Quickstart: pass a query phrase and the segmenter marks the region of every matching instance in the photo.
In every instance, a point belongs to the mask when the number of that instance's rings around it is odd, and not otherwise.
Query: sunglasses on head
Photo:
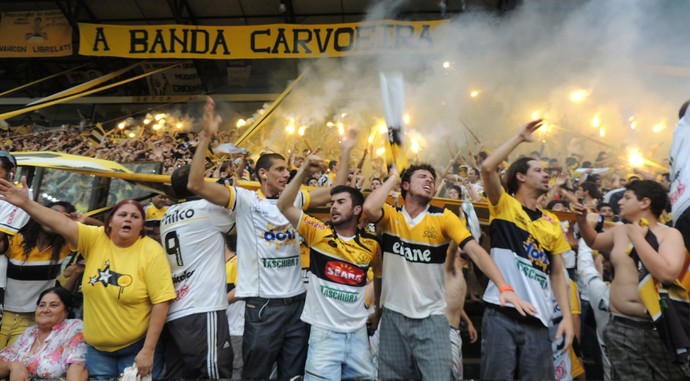
[[[12,165],[13,167],[17,167],[17,163],[15,158],[13,155],[6,151],[2,150],[0,150],[0,158],[7,158]]]

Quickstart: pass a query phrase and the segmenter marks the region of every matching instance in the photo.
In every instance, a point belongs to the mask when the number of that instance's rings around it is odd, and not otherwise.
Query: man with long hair
[[[484,160],[481,166],[484,190],[489,202],[491,239],[491,256],[512,287],[503,286],[491,280],[484,295],[486,307],[482,321],[482,337],[480,379],[517,379],[538,380],[551,379],[555,377],[549,326],[554,308],[551,301],[553,292],[563,316],[555,337],[565,336],[563,352],[567,351],[571,344],[574,331],[568,300],[567,283],[562,254],[570,250],[557,217],[551,212],[537,208],[537,200],[549,190],[549,174],[541,167],[541,161],[528,157],[521,158],[512,163],[505,174],[506,186],[504,190],[497,168],[519,144],[533,141],[532,133],[542,125],[542,120],[537,120],[529,123],[515,136],[503,144]],[[502,296],[506,291],[515,292],[533,306],[527,316],[515,305],[502,306]]]

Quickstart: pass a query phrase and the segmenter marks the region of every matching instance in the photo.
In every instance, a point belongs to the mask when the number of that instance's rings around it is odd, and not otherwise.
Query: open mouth
[[[431,192],[431,187],[429,186],[424,186],[423,189],[428,192]]]
[[[122,226],[121,230],[124,232],[130,232],[132,231],[132,227],[128,225],[123,225],[125,226]]]

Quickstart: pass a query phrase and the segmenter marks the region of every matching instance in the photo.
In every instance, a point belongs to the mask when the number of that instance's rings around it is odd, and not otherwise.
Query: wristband
[[[505,285],[499,288],[499,292],[502,293],[508,291],[516,291],[509,285]]]

